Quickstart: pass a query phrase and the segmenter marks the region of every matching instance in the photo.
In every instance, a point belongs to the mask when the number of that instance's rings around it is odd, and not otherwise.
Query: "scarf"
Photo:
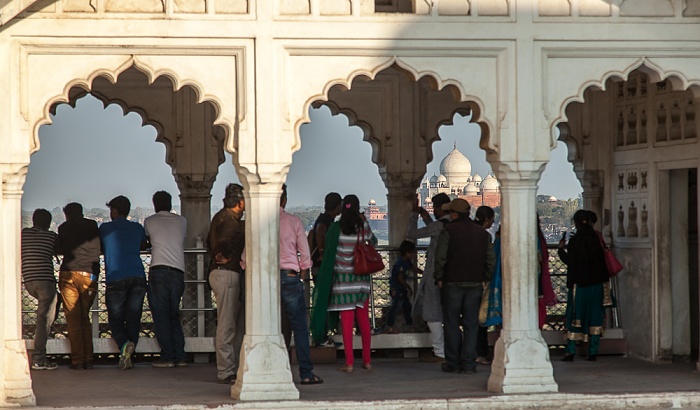
[[[340,226],[338,222],[334,222],[330,226],[327,232],[322,261],[315,283],[312,301],[312,309],[310,328],[314,344],[320,344],[324,342],[327,336],[327,331],[336,328],[338,315],[337,312],[331,312],[330,318],[327,311],[330,299],[334,273],[335,262],[340,232]]]

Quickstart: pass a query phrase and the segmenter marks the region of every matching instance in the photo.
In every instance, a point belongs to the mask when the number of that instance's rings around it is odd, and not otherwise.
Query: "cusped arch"
[[[99,78],[104,78],[112,84],[117,84],[120,75],[132,68],[145,75],[147,79],[147,84],[151,85],[160,78],[166,78],[172,85],[173,93],[187,87],[194,91],[197,103],[210,103],[214,110],[214,119],[213,124],[221,127],[224,131],[226,142],[234,135],[235,125],[230,119],[222,118],[222,101],[214,94],[206,93],[202,84],[194,78],[181,78],[176,71],[169,69],[157,68],[136,56],[132,56],[127,61],[115,67],[103,67],[95,69],[83,78],[75,78],[65,84],[61,93],[48,99],[43,106],[41,118],[35,122],[33,129],[30,150],[30,154],[40,149],[39,132],[40,127],[52,123],[51,115],[55,113],[55,107],[64,103],[74,107],[77,95],[82,96],[93,91],[94,81]],[[118,104],[124,112],[135,112],[142,117],[144,125],[152,125],[158,132],[157,141],[165,143],[167,152],[171,152],[169,144],[162,140],[163,125],[149,118],[148,114],[123,100],[116,98],[97,97],[105,104]],[[234,138],[233,151],[237,150],[237,142]],[[227,147],[231,145],[224,143]]]
[[[627,81],[632,73],[636,71],[646,74],[652,83],[668,81],[675,91],[691,90],[696,97],[700,97],[700,79],[689,79],[681,72],[677,70],[665,70],[646,57],[642,57],[620,70],[609,70],[598,79],[586,81],[579,88],[577,94],[564,99],[560,107],[558,116],[551,125],[552,139],[551,149],[555,148],[557,140],[564,141],[569,149],[577,149],[581,141],[573,141],[573,136],[565,125],[569,120],[567,110],[571,104],[585,104],[585,94],[590,91],[606,91],[609,80]],[[576,152],[569,152],[569,160],[576,165],[575,160],[581,156]],[[556,129],[560,133],[559,137],[556,136]]]
[[[321,93],[314,95],[306,100],[303,106],[303,111],[295,125],[295,138],[292,152],[296,152],[301,148],[300,133],[301,124],[310,123],[309,108],[322,105],[329,106],[333,115],[342,114],[348,117],[349,125],[358,125],[363,131],[364,135],[363,139],[371,144],[373,149],[373,162],[378,163],[381,154],[377,152],[381,142],[372,132],[371,124],[361,120],[352,109],[339,106],[331,100],[329,96],[333,89],[338,88],[349,92],[357,82],[375,81],[381,72],[395,66],[403,71],[415,82],[426,80],[432,83],[432,88],[436,91],[451,93],[456,106],[451,113],[436,124],[435,133],[428,142],[429,146],[440,139],[437,130],[443,125],[453,125],[454,114],[472,115],[470,122],[479,124],[481,130],[480,147],[489,153],[497,153],[497,147],[490,138],[492,126],[487,119],[482,116],[485,104],[479,97],[467,93],[459,81],[452,79],[443,79],[437,72],[430,70],[419,71],[398,57],[394,56],[370,68],[361,68],[351,71],[346,78],[337,78],[326,83]],[[432,149],[429,149],[429,161],[432,161]],[[469,108],[459,105],[463,103],[469,103]]]

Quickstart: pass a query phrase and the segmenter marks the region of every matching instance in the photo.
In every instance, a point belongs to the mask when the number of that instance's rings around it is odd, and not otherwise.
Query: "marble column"
[[[417,196],[416,191],[417,187],[399,180],[393,183],[385,178],[386,186],[388,190],[387,199],[387,209],[389,220],[389,246],[398,247],[403,240],[406,239],[408,221]]]
[[[537,178],[523,178],[521,171],[521,180],[516,177],[501,178],[502,207],[501,256],[503,279],[502,299],[503,307],[503,327],[500,337],[496,343],[491,373],[488,383],[488,390],[497,393],[533,393],[558,391],[558,387],[553,377],[553,371],[549,356],[549,349],[538,327],[537,290],[537,263],[536,196]]]
[[[280,308],[279,245],[279,203],[282,182],[261,184],[257,182],[251,182],[249,176],[248,181],[244,182],[246,199],[246,274],[245,278],[246,308],[246,332],[243,344],[237,382],[231,389],[232,398],[244,401],[279,400],[299,400],[299,393],[293,382],[288,353],[281,332]]]
[[[180,191],[181,214],[187,219],[187,232],[185,242],[185,248],[195,248],[198,240],[206,241],[211,219],[211,190],[217,174],[204,180],[197,181],[193,180],[193,176],[186,174],[178,174],[174,176]]]
[[[0,173],[2,177],[2,193],[0,198],[0,260],[0,306],[3,312],[3,320],[0,326],[0,382],[0,406],[36,406],[36,401],[33,391],[25,342],[22,338],[21,304],[20,251],[21,223],[21,207],[22,187],[26,178],[27,166],[23,164],[3,164]]]

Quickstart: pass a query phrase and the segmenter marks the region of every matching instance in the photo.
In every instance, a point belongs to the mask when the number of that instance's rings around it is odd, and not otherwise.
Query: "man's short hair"
[[[225,208],[232,208],[236,206],[239,202],[244,201],[243,186],[235,183],[231,183],[226,187],[225,194],[223,201]]]
[[[155,212],[166,211],[172,211],[172,197],[168,192],[164,191],[158,191],[153,194],[152,200],[154,207]]]
[[[340,206],[342,202],[342,198],[339,193],[335,192],[330,192],[325,196],[324,203],[324,207],[325,211],[331,211],[335,209],[339,206]]]
[[[404,240],[400,245],[399,250],[399,254],[403,257],[406,253],[413,252],[416,250],[416,246],[413,242],[408,240]]]
[[[83,208],[80,203],[72,202],[63,207],[63,211],[65,215],[67,220],[72,220],[79,219],[83,217]]]
[[[115,210],[119,216],[127,217],[129,214],[131,205],[129,199],[123,195],[119,195],[111,200],[105,205],[110,208]]]
[[[442,205],[450,203],[451,199],[450,198],[447,194],[443,193],[440,193],[432,197],[433,208],[436,209],[442,209]]]
[[[32,218],[32,220],[34,227],[45,229],[49,229],[51,223],[52,217],[51,213],[45,209],[39,208],[34,211]]]

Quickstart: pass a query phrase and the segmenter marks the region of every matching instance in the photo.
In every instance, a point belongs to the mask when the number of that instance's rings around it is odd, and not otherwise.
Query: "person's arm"
[[[300,256],[300,267],[301,277],[304,281],[308,278],[308,274],[309,270],[313,264],[311,257],[307,239],[304,231],[303,224],[300,219],[296,219],[295,230],[297,249]]]
[[[404,270],[402,268],[397,275],[397,280],[406,291],[408,296],[412,296],[412,290],[411,288],[406,281],[405,278]]]
[[[444,275],[444,271],[447,260],[448,249],[449,243],[449,234],[447,230],[442,230],[439,235],[436,249],[435,262],[435,267],[434,274],[436,285],[441,288],[442,286],[442,278]]]
[[[141,233],[142,233],[141,237],[140,250],[145,250],[151,247],[151,245],[148,237],[145,232],[145,228],[141,227]]]
[[[494,248],[490,235],[488,235],[487,238],[486,261],[485,274],[487,281],[490,281],[493,275],[496,265],[496,256]]]
[[[323,254],[326,237],[327,227],[326,225],[319,223],[316,228],[315,234],[316,246],[319,255],[319,259],[323,259]]]

